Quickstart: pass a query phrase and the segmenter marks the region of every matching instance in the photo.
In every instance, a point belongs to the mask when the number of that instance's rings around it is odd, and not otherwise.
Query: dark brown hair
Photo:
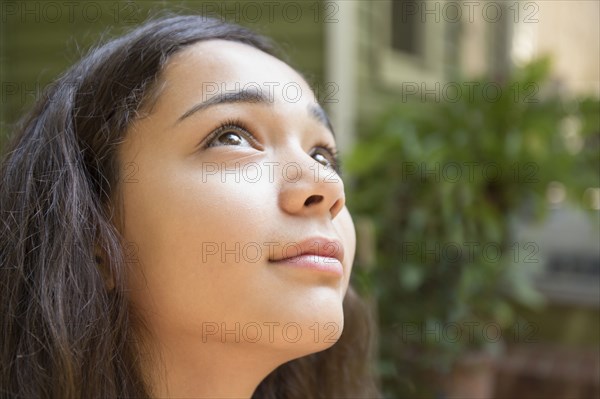
[[[149,393],[139,368],[139,353],[131,326],[135,317],[125,295],[126,252],[118,230],[112,221],[112,207],[121,172],[115,156],[127,128],[155,94],[161,71],[171,55],[185,47],[203,40],[220,39],[242,42],[272,55],[276,53],[268,40],[246,28],[203,16],[168,15],[149,21],[127,34],[96,48],[56,80],[18,125],[7,145],[0,166],[0,324],[0,396],[19,398],[87,398],[148,397]],[[379,397],[371,371],[372,323],[364,304],[350,286],[344,302],[345,328],[339,341],[329,349],[282,364],[262,381],[253,395],[257,398],[292,398]],[[104,279],[96,260],[98,247],[116,286],[107,292]]]

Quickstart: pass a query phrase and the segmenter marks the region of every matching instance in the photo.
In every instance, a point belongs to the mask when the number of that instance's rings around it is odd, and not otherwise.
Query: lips
[[[269,259],[270,263],[282,264],[321,271],[334,273],[338,275],[343,275],[343,270],[342,261],[344,257],[344,249],[342,243],[338,240],[321,237],[312,237],[298,242],[291,242],[286,244],[278,254]]]

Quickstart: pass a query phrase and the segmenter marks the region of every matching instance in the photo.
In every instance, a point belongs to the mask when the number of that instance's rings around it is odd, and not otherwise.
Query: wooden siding
[[[324,79],[324,30],[321,12],[324,4],[320,1],[283,1],[270,2],[272,9],[267,8],[263,2],[224,1],[182,1],[176,2],[154,1],[47,2],[39,1],[3,1],[0,5],[0,82],[1,86],[0,109],[1,132],[3,137],[10,131],[10,127],[25,110],[29,108],[42,89],[79,58],[92,45],[102,38],[110,38],[145,20],[150,10],[188,10],[194,13],[204,13],[210,15],[224,14],[224,19],[251,27],[273,38],[289,58],[290,63],[304,74],[313,84],[321,84]],[[75,4],[71,6],[65,6],[65,2]]]

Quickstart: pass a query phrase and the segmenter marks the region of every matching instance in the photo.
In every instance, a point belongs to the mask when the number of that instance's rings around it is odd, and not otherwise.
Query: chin
[[[342,301],[336,298],[331,298],[324,301],[309,301],[309,306],[299,312],[293,317],[282,320],[278,327],[281,333],[277,337],[279,342],[275,342],[275,347],[284,351],[293,358],[301,357],[328,349],[338,341],[342,333],[344,326],[344,318]]]

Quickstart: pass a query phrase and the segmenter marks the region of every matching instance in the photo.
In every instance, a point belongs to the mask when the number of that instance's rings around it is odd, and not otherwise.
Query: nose
[[[345,204],[344,184],[341,178],[332,167],[325,167],[303,151],[301,156],[295,156],[293,161],[284,162],[282,177],[281,189],[279,195],[279,207],[287,213],[297,215],[312,216],[327,215],[333,220],[343,208]]]

